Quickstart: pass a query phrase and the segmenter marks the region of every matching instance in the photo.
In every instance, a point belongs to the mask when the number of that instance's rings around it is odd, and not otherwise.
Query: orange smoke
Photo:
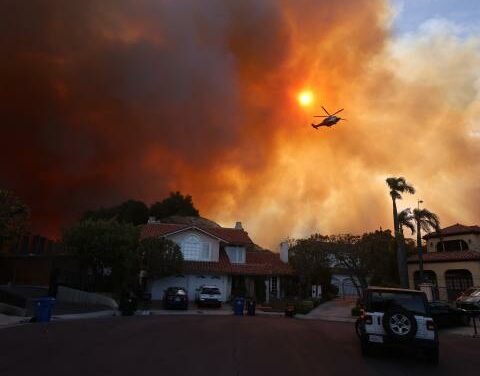
[[[7,58],[0,61],[0,110],[3,115],[0,147],[5,156],[0,161],[0,186],[16,190],[31,205],[36,231],[56,233],[86,209],[110,205],[132,198],[150,202],[163,198],[171,189],[190,194],[203,215],[229,226],[240,219],[255,241],[273,248],[281,238],[304,236],[314,232],[358,232],[390,226],[391,207],[384,180],[388,176],[404,175],[415,185],[428,208],[439,214],[445,225],[455,222],[478,223],[480,159],[476,123],[479,114],[478,38],[460,39],[441,25],[398,39],[389,35],[389,5],[382,0],[308,1],[187,1],[183,2],[114,0],[75,2],[12,2],[0,16],[0,47]],[[332,111],[343,108],[346,120],[329,129],[312,130],[312,116],[321,112],[320,104]],[[296,96],[309,87],[315,98],[314,107],[299,107]]]

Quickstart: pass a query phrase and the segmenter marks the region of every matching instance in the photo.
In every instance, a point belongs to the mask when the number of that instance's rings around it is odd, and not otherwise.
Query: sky
[[[32,209],[32,230],[55,238],[85,210],[114,205],[131,198],[151,203],[164,198],[171,190],[191,194],[202,215],[228,227],[240,220],[255,242],[275,250],[280,240],[307,236],[313,233],[359,233],[392,226],[392,207],[385,181],[388,176],[403,176],[417,188],[417,194],[400,201],[399,209],[415,206],[419,198],[423,206],[438,214],[444,227],[455,223],[480,224],[480,69],[480,18],[474,1],[396,0],[287,1],[222,1],[116,0],[71,2],[33,0],[29,2],[3,1],[0,17],[0,94],[1,132],[0,187],[15,191]],[[341,115],[347,119],[330,128],[313,129],[310,125],[323,106],[332,111],[345,108]],[[311,105],[303,106],[297,101],[300,92],[312,93]]]

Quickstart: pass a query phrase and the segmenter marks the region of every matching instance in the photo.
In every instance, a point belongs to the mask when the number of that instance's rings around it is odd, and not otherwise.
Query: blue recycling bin
[[[244,303],[244,298],[240,297],[238,297],[234,299],[234,315],[241,316],[242,316],[244,311],[244,307],[245,301]]]
[[[35,299],[35,321],[38,322],[49,322],[51,318],[51,314],[53,307],[56,303],[56,299],[52,297],[43,297]]]

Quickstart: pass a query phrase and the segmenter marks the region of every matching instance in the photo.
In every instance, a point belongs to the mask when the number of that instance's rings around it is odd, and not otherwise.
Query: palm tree
[[[438,216],[426,209],[422,209],[418,208],[413,210],[413,218],[416,224],[417,238],[417,248],[419,260],[419,264],[420,282],[424,282],[423,256],[422,252],[421,235],[421,231],[427,232],[431,232],[431,230],[435,230],[438,233],[440,233],[440,222]]]
[[[408,289],[408,275],[405,246],[402,233],[400,228],[396,203],[396,200],[402,199],[401,193],[407,193],[414,194],[415,190],[413,186],[406,182],[404,177],[391,177],[386,179],[386,182],[390,190],[390,194],[392,199],[393,207],[394,229],[397,246],[397,257],[398,269],[401,286]]]
[[[414,220],[413,215],[410,208],[407,208],[403,210],[398,214],[399,230],[402,236],[404,235],[403,231],[403,227],[408,227],[406,228],[410,229],[412,236],[415,232],[416,227],[413,222]]]

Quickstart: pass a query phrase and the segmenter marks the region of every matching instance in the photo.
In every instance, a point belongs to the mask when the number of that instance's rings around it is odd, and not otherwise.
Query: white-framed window
[[[228,256],[231,263],[245,263],[245,249],[244,247],[232,246],[228,246],[225,248]]]
[[[202,242],[200,237],[196,235],[190,235],[185,238],[181,245],[181,249],[183,256],[185,260],[202,261],[209,261],[211,258],[211,250],[210,243],[206,242]]]
[[[270,292],[274,295],[278,294],[277,293],[277,277],[271,277],[271,279]]]

